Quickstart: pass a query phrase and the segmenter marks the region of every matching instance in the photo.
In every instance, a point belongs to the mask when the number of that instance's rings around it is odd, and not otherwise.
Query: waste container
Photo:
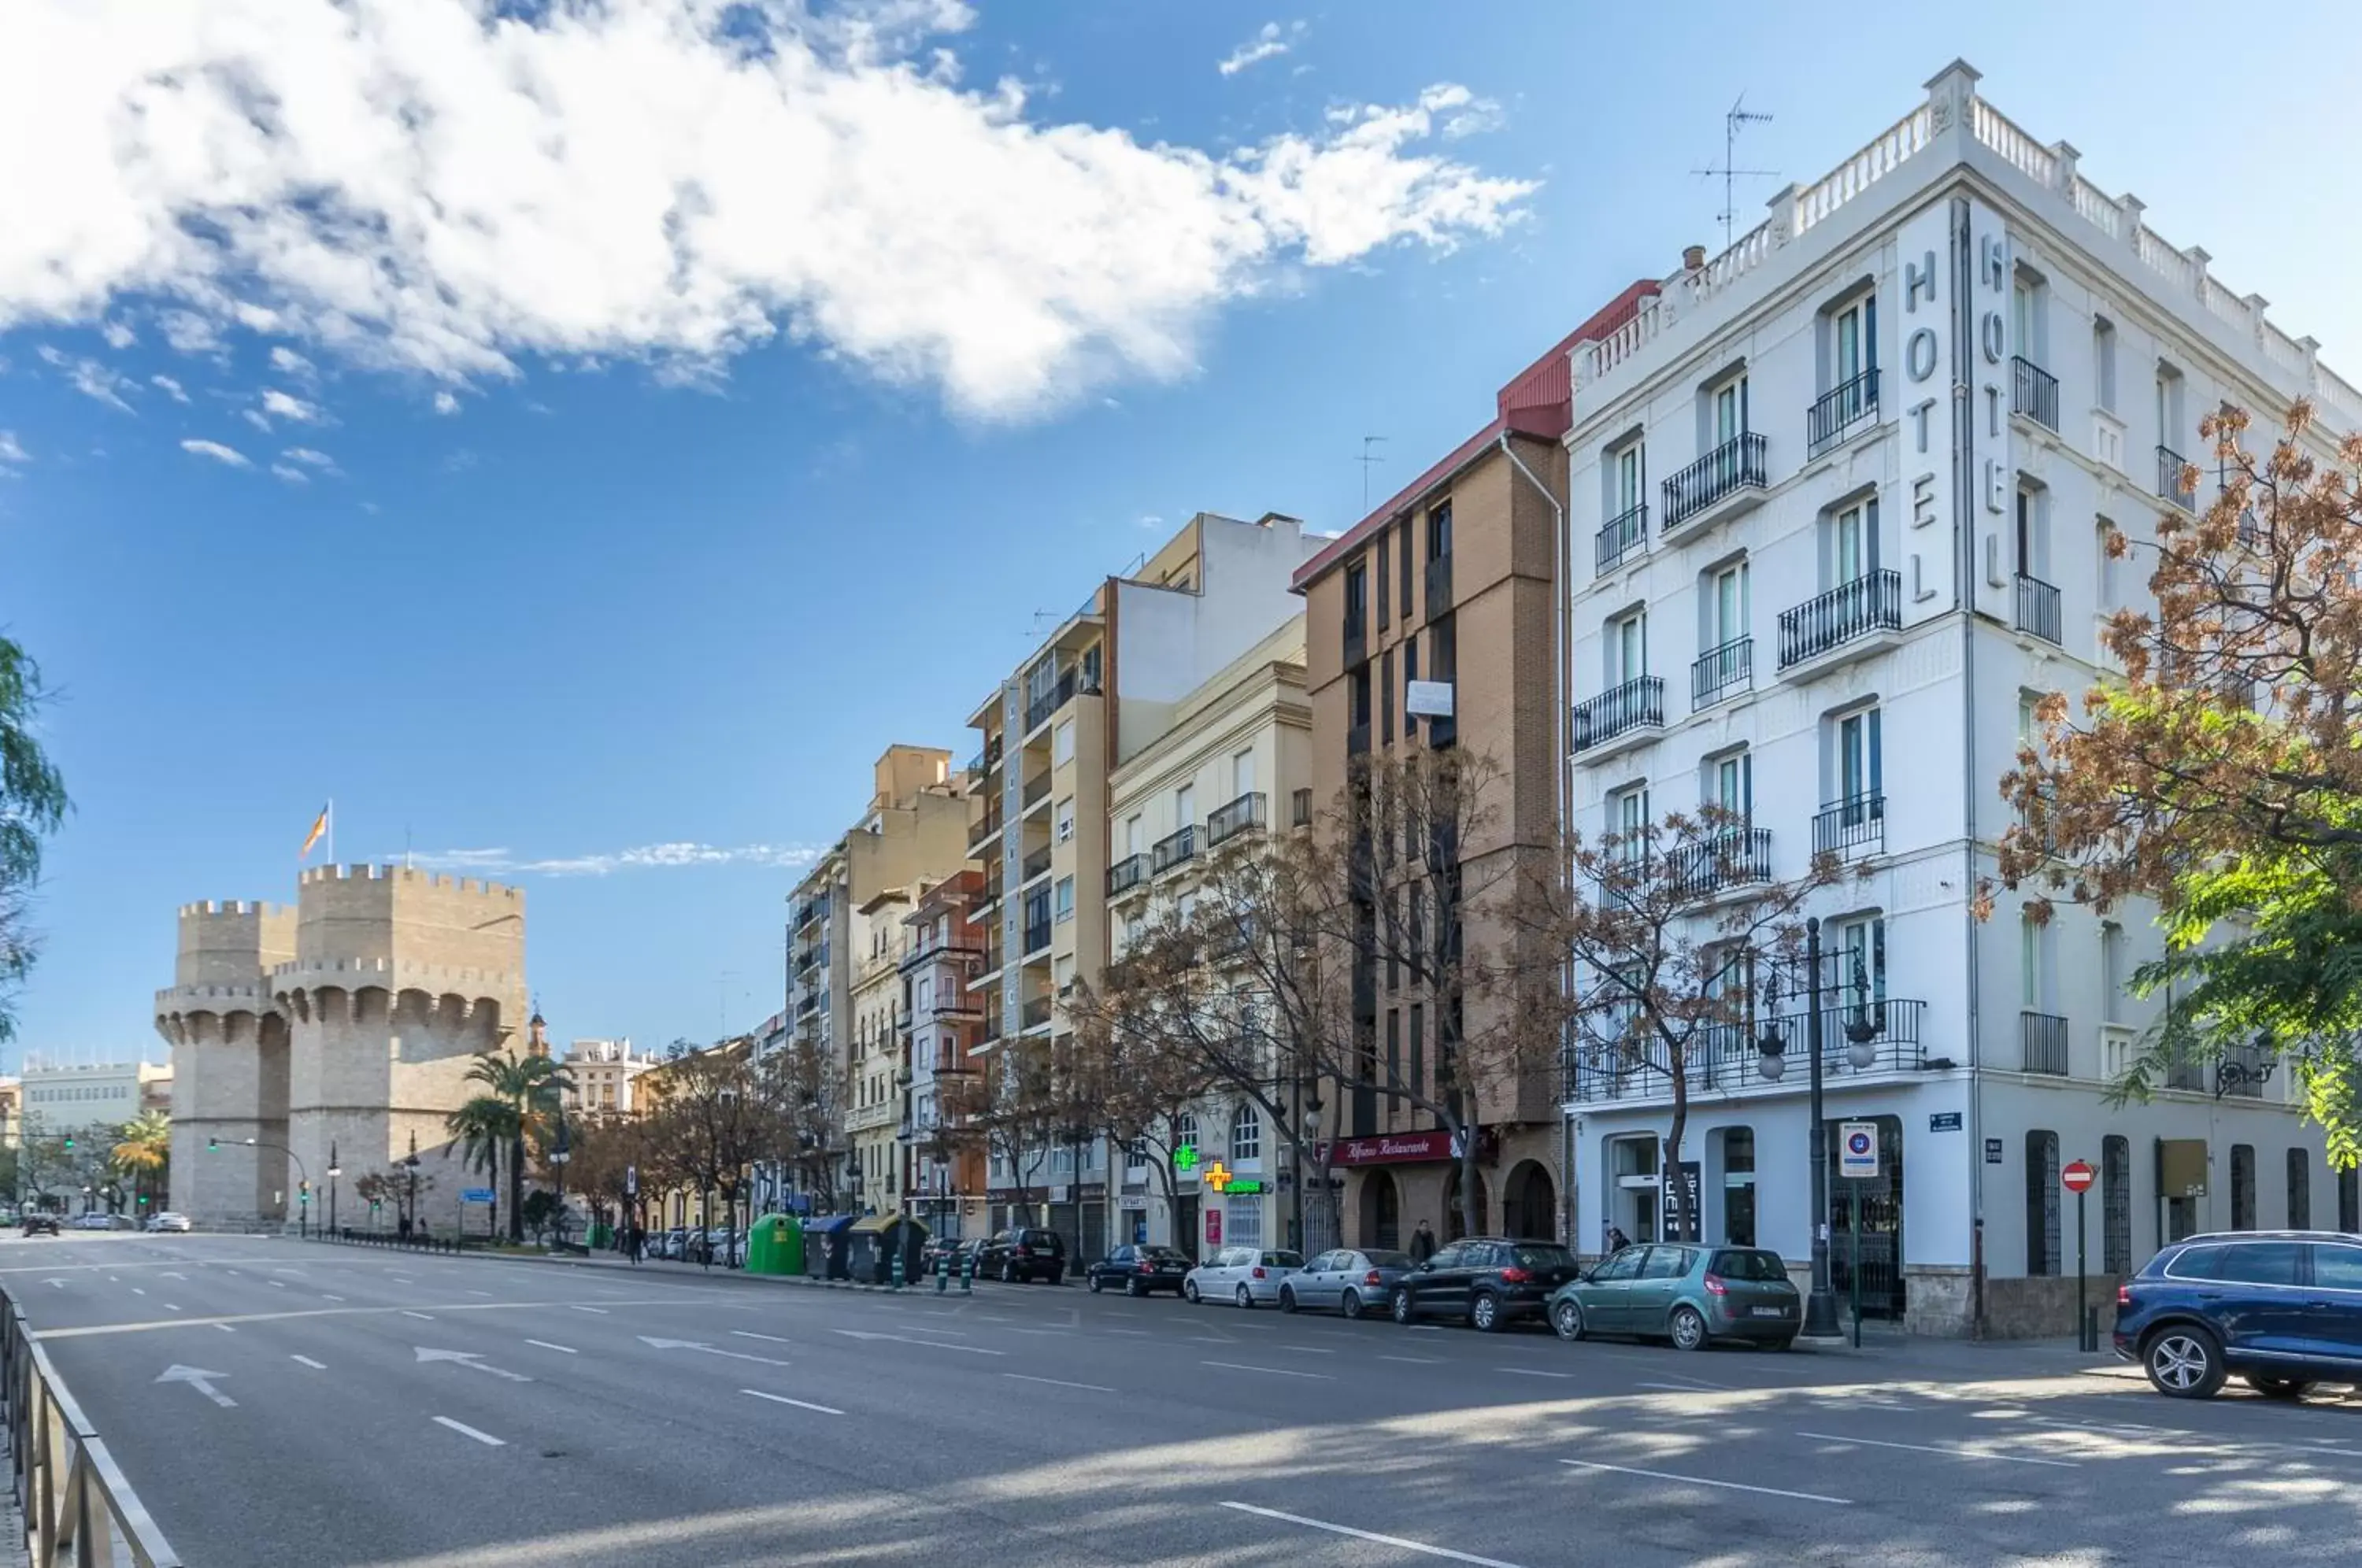
[[[847,1265],[849,1277],[862,1283],[890,1284],[892,1280],[892,1260],[898,1251],[903,1257],[905,1281],[917,1280],[927,1236],[926,1228],[918,1220],[898,1214],[885,1214],[860,1220],[849,1227]]]
[[[847,1267],[849,1229],[855,1222],[855,1217],[847,1215],[822,1218],[810,1222],[803,1228],[804,1257],[804,1273],[814,1277],[843,1279],[850,1277]]]
[[[778,1275],[799,1275],[804,1271],[806,1250],[801,1224],[792,1216],[769,1215],[757,1220],[749,1231],[746,1247],[745,1269],[750,1274]]]

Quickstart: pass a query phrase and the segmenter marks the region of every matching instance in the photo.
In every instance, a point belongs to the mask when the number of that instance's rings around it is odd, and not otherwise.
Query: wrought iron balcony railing
[[[1579,753],[1638,727],[1663,725],[1662,678],[1640,675],[1574,706],[1571,712],[1570,743],[1572,751]]]
[[[1752,687],[1752,636],[1740,636],[1724,643],[1703,655],[1693,663],[1693,708],[1702,710],[1725,697]]]
[[[1750,431],[1731,438],[1661,482],[1665,529],[1669,531],[1738,491],[1767,487],[1767,448],[1765,436]]]
[[[1647,542],[1648,507],[1644,502],[1630,507],[1611,519],[1595,536],[1596,569],[1603,573],[1612,569],[1626,558],[1645,549]]]
[[[2027,417],[2055,433],[2058,430],[2058,384],[2056,378],[2022,356],[2013,358],[2012,412]]]
[[[1808,452],[1814,455],[1838,444],[1856,432],[1876,422],[1879,413],[1879,371],[1873,368],[1863,370],[1835,387],[1810,405],[1807,420]]]
[[[1881,631],[1900,630],[1903,596],[1899,571],[1880,569],[1852,580],[1782,613],[1779,619],[1779,666],[1783,669]]]

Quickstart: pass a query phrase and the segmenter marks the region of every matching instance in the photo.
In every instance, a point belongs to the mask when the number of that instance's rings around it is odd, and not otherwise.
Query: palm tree
[[[497,1101],[509,1110],[507,1154],[510,1239],[519,1245],[524,1241],[523,1190],[526,1132],[559,1111],[561,1092],[575,1087],[563,1066],[548,1056],[510,1051],[499,1056],[488,1052],[480,1055],[468,1072],[467,1080],[485,1086],[487,1098]]]
[[[514,1111],[504,1100],[491,1095],[477,1095],[447,1117],[446,1126],[458,1144],[469,1169],[485,1172],[497,1183],[502,1151],[508,1148],[513,1135]]]
[[[117,1169],[132,1175],[136,1195],[143,1188],[152,1195],[164,1189],[163,1175],[169,1169],[171,1128],[169,1117],[164,1112],[149,1110],[118,1127],[111,1156]]]

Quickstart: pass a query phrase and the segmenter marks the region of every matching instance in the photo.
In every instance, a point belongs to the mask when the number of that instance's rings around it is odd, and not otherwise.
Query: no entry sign
[[[2078,1195],[2087,1191],[2093,1184],[2096,1178],[2094,1168],[2080,1158],[2062,1168],[2060,1179],[2066,1189]]]

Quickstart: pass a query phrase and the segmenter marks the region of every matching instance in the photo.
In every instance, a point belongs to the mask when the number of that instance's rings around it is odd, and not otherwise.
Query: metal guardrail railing
[[[5,1413],[15,1496],[22,1508],[30,1568],[179,1568],[182,1561],[165,1540],[91,1424],[65,1389],[45,1350],[33,1337],[21,1307],[0,1289],[0,1312],[5,1312],[5,1330],[0,1330],[0,1413]]]

